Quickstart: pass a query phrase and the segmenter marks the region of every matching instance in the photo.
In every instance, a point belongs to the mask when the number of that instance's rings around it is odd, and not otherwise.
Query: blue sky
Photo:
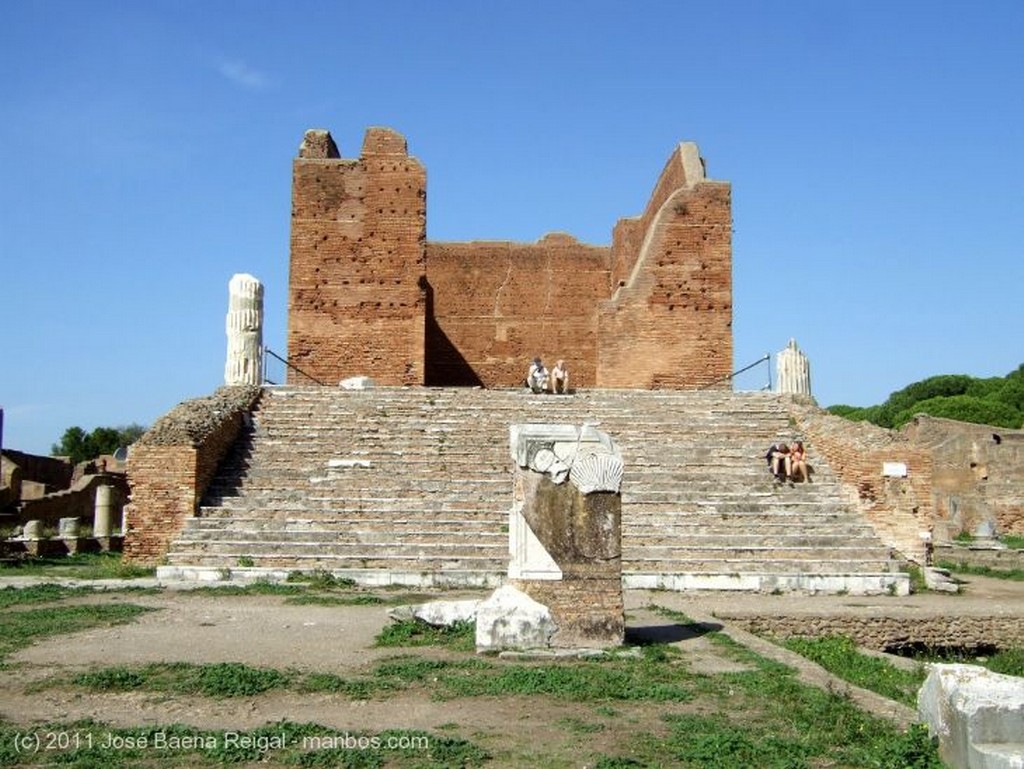
[[[44,454],[69,426],[147,425],[182,400],[209,393],[223,381],[228,279],[248,271],[265,283],[266,344],[285,351],[291,163],[306,128],[329,128],[346,157],[356,156],[367,125],[387,125],[403,133],[428,172],[428,237],[433,240],[505,239],[531,241],[559,229],[590,243],[607,244],[616,219],[640,213],[672,148],[681,140],[697,141],[711,177],[733,183],[735,368],[782,349],[792,336],[811,359],[813,392],[822,405],[880,403],[894,390],[933,374],[1005,375],[1024,361],[1021,304],[1024,292],[1024,10],[1023,2],[566,2],[356,1],[7,0],[0,10],[0,403],[6,412],[4,446]],[[757,389],[768,379],[763,367],[739,380],[741,389]]]

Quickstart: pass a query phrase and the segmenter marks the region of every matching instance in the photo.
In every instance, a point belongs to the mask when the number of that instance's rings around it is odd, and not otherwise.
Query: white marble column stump
[[[226,319],[227,353],[225,368],[225,385],[261,385],[263,377],[263,287],[259,280],[248,274],[235,274],[229,282],[229,307]]]

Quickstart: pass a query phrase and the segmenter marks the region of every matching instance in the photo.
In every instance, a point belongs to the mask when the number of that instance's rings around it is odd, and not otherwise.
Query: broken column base
[[[553,648],[593,648],[604,649],[620,646],[624,643],[625,633],[624,609],[620,577],[602,579],[598,576],[566,575],[559,581],[513,581],[509,583],[537,602],[547,607],[557,628],[548,645]]]
[[[557,582],[521,582],[504,586],[480,603],[476,612],[476,649],[481,652],[514,650],[531,651],[550,649],[580,649],[597,650],[617,647],[623,644],[625,631],[620,589],[611,583],[599,586],[592,580],[568,580]]]

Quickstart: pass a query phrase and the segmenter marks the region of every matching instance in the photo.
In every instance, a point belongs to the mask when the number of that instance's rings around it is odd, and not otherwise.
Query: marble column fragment
[[[807,356],[799,350],[795,339],[791,339],[785,349],[777,353],[776,360],[777,381],[775,391],[784,394],[811,396],[810,366]]]
[[[261,385],[263,377],[263,286],[256,278],[247,274],[235,274],[229,284],[229,307],[226,320],[227,350],[225,369],[225,385]]]

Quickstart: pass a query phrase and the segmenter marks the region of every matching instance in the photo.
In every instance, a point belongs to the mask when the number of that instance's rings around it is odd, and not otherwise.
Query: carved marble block
[[[510,561],[508,573],[510,584],[547,607],[557,628],[550,641],[551,647],[598,648],[620,645],[625,637],[621,576],[621,489],[623,461],[611,437],[586,424],[582,427],[560,424],[519,424],[510,428],[510,449],[516,465],[510,527]]]

